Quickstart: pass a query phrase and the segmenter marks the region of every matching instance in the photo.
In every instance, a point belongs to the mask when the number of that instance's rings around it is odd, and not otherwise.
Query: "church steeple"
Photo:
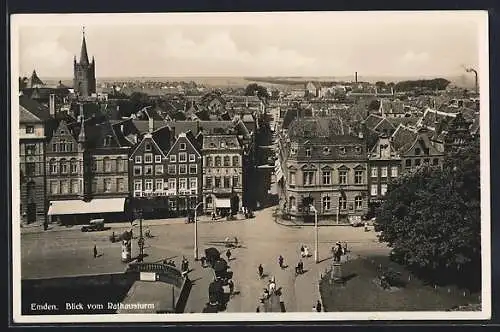
[[[80,59],[80,64],[84,64],[87,65],[89,64],[89,61],[87,49],[85,35],[85,27],[83,27],[82,30],[82,41]]]

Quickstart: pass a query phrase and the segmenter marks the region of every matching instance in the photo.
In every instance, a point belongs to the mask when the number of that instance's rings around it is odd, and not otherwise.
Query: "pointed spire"
[[[82,36],[83,36],[82,40],[81,51],[80,60],[80,64],[89,64],[89,60],[87,50],[85,35],[85,27],[83,27],[82,30]]]

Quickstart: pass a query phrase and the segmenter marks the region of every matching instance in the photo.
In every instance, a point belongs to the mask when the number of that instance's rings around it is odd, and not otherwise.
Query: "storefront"
[[[77,200],[71,200],[51,201],[48,210],[47,215],[51,218],[53,222],[57,222],[63,224],[83,224],[87,223],[92,219],[104,218],[106,222],[121,221],[130,221],[130,211],[127,198],[107,198],[105,199],[94,199],[89,201]]]

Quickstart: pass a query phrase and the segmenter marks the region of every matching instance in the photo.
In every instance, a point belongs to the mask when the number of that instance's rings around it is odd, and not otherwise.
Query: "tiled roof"
[[[402,124],[406,126],[416,126],[417,122],[418,122],[419,118],[412,116],[408,117],[390,117],[386,119],[391,122],[396,128],[400,125],[398,124]]]
[[[317,137],[327,137],[339,135],[347,135],[349,131],[349,125],[344,120],[339,117],[320,117],[322,118],[306,119],[295,119],[291,124],[288,129],[288,133],[291,138],[306,137],[306,138]]]
[[[329,160],[366,160],[366,147],[364,139],[349,135],[333,135],[327,138],[313,137],[306,139],[305,137],[298,140],[292,140],[292,146],[295,142],[297,145],[297,152],[293,155],[289,154],[290,158],[295,158],[302,161]]]
[[[422,117],[416,125],[421,126],[433,128],[435,127],[436,123],[447,123],[456,116],[456,113],[451,113],[440,111],[435,110],[428,108],[427,108],[424,113],[423,117]]]
[[[365,120],[365,123],[368,129],[374,129],[380,121],[382,121],[383,118],[380,116],[374,114],[370,114]]]
[[[235,135],[205,135],[203,138],[203,149],[216,149],[233,150],[237,150],[241,149],[240,143]]]
[[[418,135],[417,131],[405,126],[401,124],[400,124],[396,130],[392,135],[392,143],[395,149],[398,151],[404,150],[407,147],[412,144]]]
[[[22,95],[20,96],[19,97],[19,105],[31,113],[36,117],[43,121],[47,120],[51,118],[48,108],[41,104],[35,100],[29,98],[26,96]]]

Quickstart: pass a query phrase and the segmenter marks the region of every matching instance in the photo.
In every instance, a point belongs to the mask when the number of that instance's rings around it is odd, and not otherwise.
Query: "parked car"
[[[82,226],[81,231],[83,232],[102,231],[104,230],[104,219],[92,219],[94,220],[90,220],[89,224],[87,225]]]

